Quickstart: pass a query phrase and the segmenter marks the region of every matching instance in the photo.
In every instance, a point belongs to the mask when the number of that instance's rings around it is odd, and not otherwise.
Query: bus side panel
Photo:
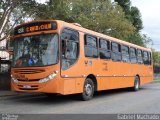
[[[106,78],[102,77],[104,78],[101,77],[98,81],[98,90],[103,90],[114,89],[121,88],[132,87],[134,83],[134,78],[132,77],[104,77]]]
[[[113,89],[118,88],[131,87],[134,85],[134,75],[135,75],[131,68],[132,65],[128,63],[120,62],[115,62],[111,60],[92,60],[93,62],[92,70],[96,77],[98,75],[97,79],[98,85],[98,90],[102,90]],[[101,78],[99,79],[98,79],[99,77]]]
[[[153,67],[150,65],[140,65],[142,66],[139,65],[137,69],[141,70],[139,75],[140,77],[140,84],[142,85],[153,81]]]
[[[82,93],[83,91],[83,89],[85,78],[77,78],[76,81],[76,91],[74,92],[78,93]]]
[[[114,62],[110,60],[106,61],[102,60],[92,60],[93,62],[92,70],[95,75],[96,76],[100,76],[100,78],[97,77],[98,86],[98,90],[103,90],[119,88],[133,87],[134,85],[134,80],[136,75],[139,75],[140,77],[141,86],[142,85],[150,82],[154,79],[153,78],[152,66],[148,66],[140,64],[135,64],[120,62]]]
[[[140,79],[141,83],[139,84],[143,85],[147,83],[149,83],[153,81],[153,77],[141,77],[141,81]]]
[[[71,94],[82,93],[83,91],[83,87],[85,78],[63,78],[64,83],[63,86],[64,86],[63,93],[64,95]]]
[[[69,94],[74,94],[75,92],[75,84],[76,80],[72,78],[65,78],[63,79],[64,83],[63,86],[64,84],[63,93],[64,95]]]

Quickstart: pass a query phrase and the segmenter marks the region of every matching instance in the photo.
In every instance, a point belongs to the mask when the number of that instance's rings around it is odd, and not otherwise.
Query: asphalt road
[[[75,113],[82,114],[110,114],[125,113],[123,114],[130,113],[160,113],[160,83],[156,82],[158,83],[152,83],[144,86],[137,92],[130,91],[129,89],[110,90],[101,92],[99,92],[95,95],[93,99],[89,101],[82,101],[75,99],[75,96],[58,96],[52,99],[47,97],[43,94],[39,94],[30,96],[18,96],[6,97],[0,98],[0,113],[24,114],[61,114],[68,113],[77,114]]]

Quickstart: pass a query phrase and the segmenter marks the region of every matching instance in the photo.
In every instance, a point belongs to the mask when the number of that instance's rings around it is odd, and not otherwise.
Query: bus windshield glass
[[[58,34],[41,34],[43,35],[38,35],[23,37],[16,38],[14,41],[14,52],[12,66],[15,67],[24,67],[41,66],[45,66],[55,64],[58,62]]]

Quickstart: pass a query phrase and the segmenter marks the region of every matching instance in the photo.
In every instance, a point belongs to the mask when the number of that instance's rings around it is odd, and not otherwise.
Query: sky
[[[147,36],[151,38],[153,42],[149,46],[153,48],[157,51],[160,51],[160,5],[159,7],[160,3],[160,0],[131,0],[132,4],[132,6],[136,6],[140,11],[142,17],[143,25],[143,29],[141,31],[142,34],[147,34]],[[37,0],[42,3],[48,0]]]
[[[142,18],[143,23],[143,27],[144,27],[142,31],[141,32],[145,34],[153,40],[153,45],[151,45],[151,47],[158,51],[160,51],[160,5],[159,7],[160,3],[160,0],[131,0],[132,4],[132,6],[135,6],[140,10]]]

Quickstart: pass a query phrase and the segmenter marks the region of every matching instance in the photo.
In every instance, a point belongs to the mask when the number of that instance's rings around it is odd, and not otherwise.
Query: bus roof
[[[139,46],[125,41],[112,37],[104,34],[93,31],[86,28],[84,28],[79,25],[71,23],[68,23],[60,20],[56,20],[57,22],[63,24],[63,26],[70,28],[73,28],[84,33],[88,34],[102,38],[113,41],[114,42],[120,43],[121,44],[126,45],[130,47],[133,47],[138,48],[144,50],[151,51],[151,49]]]
[[[64,21],[60,20],[35,20],[33,21],[24,23],[15,27],[15,28],[20,27],[27,24],[31,23],[40,22],[54,22],[54,21],[58,23],[59,25],[60,23],[62,27],[66,27],[74,29],[82,32],[88,34],[102,38],[113,41],[114,42],[120,43],[121,44],[126,45],[130,47],[133,47],[148,51],[151,51],[151,49],[143,47],[127,42],[113,37],[100,33],[90,30],[86,28],[83,28],[80,24],[76,23],[68,23]]]

